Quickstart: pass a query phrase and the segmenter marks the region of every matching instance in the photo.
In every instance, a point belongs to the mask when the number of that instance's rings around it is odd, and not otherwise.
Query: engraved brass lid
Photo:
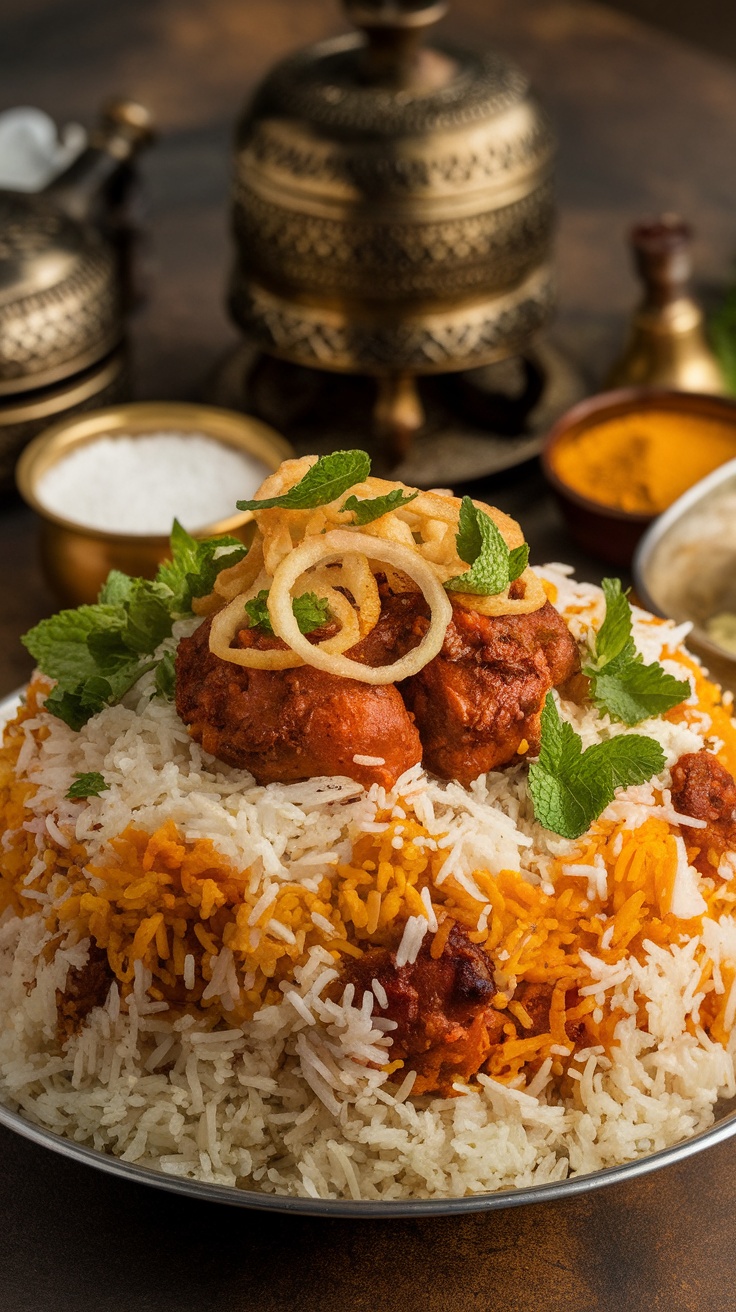
[[[547,319],[553,298],[550,256],[554,217],[552,178],[554,140],[546,118],[530,95],[526,77],[497,51],[465,50],[444,39],[421,45],[420,37],[443,15],[447,5],[426,0],[344,0],[345,12],[362,31],[318,44],[283,60],[266,78],[238,126],[233,217],[238,252],[229,300],[233,315],[252,340],[266,350],[301,364],[368,373],[427,373],[469,368],[520,351]]]
[[[111,104],[83,154],[42,193],[0,192],[0,396],[36,390],[83,371],[108,354],[122,339],[123,327],[120,284],[116,253],[90,218],[97,193],[111,176],[152,134],[145,110],[129,101]]]

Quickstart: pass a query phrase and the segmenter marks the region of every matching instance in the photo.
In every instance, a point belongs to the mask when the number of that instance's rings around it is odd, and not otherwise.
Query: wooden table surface
[[[651,1176],[565,1202],[434,1221],[344,1222],[272,1216],[198,1203],[110,1179],[0,1131],[0,1308],[15,1312],[282,1312],[295,1306],[308,1312],[417,1312],[511,1310],[515,1312],[732,1312],[736,1301],[736,1141]],[[162,137],[145,162],[152,279],[149,302],[130,325],[138,396],[193,398],[216,361],[236,339],[223,310],[223,290],[229,258],[226,207],[229,144],[234,116],[258,77],[283,51],[341,28],[332,0],[4,0],[0,20],[0,107],[38,103],[57,119],[90,122],[97,104],[111,93],[131,94],[151,105]],[[561,138],[559,259],[561,306],[556,334],[595,381],[617,348],[635,291],[621,237],[628,223],[644,213],[677,209],[697,225],[697,267],[702,283],[722,283],[736,248],[736,69],[592,4],[561,0],[455,0],[447,27],[471,43],[496,41],[524,65],[553,115]],[[30,513],[11,499],[0,507],[0,695],[22,683],[30,668],[17,636],[54,606],[37,569]],[[527,469],[485,491],[524,522],[536,557],[574,560],[584,577],[599,578],[600,565],[574,551],[536,473]]]

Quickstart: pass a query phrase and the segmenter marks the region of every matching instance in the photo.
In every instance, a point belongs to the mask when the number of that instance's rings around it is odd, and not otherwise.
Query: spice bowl
[[[663,510],[691,485],[736,454],[736,402],[718,396],[645,388],[630,388],[598,394],[579,403],[559,419],[548,434],[541,456],[544,474],[555,495],[572,537],[588,552],[619,566],[628,566],[644,533]],[[603,457],[582,478],[574,463],[577,450],[589,461],[597,443],[596,433],[612,432],[610,421],[627,420],[630,433],[641,427],[640,450],[632,440],[616,479],[608,478]],[[657,457],[661,462],[663,505],[647,495],[646,439],[657,424],[660,434]],[[625,504],[613,504],[623,487]],[[638,497],[648,508],[634,509]],[[676,492],[666,500],[672,488]]]
[[[20,493],[40,519],[40,557],[48,583],[64,603],[73,606],[94,602],[111,568],[150,579],[169,552],[169,529],[159,522],[150,531],[144,520],[132,526],[129,513],[122,528],[116,520],[128,504],[139,509],[145,503],[159,520],[164,502],[194,536],[202,538],[228,534],[247,542],[252,534],[252,514],[235,510],[236,500],[250,498],[260,482],[294,452],[284,438],[274,430],[248,415],[192,403],[144,402],[114,406],[69,418],[38,435],[23,452],[15,474]],[[213,463],[223,461],[222,511],[199,522],[188,522],[176,506],[176,489],[186,471],[207,454],[202,439],[212,442]],[[150,439],[163,437],[181,439],[166,449],[177,457],[167,479],[159,458],[151,459]],[[134,454],[131,468],[138,470],[135,484],[126,486],[119,461],[125,450]],[[75,500],[76,490],[95,505],[87,523]],[[113,451],[118,464],[100,474],[98,453]],[[63,463],[75,458],[76,465],[66,464],[68,486],[59,483]],[[124,446],[109,443],[107,439],[124,439]]]

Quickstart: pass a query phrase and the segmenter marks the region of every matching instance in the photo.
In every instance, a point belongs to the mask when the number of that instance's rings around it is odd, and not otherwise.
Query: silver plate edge
[[[136,1184],[141,1184],[205,1201],[283,1214],[351,1219],[384,1219],[465,1214],[560,1200],[586,1194],[605,1186],[625,1182],[683,1160],[736,1134],[736,1110],[729,1113],[707,1129],[673,1146],[617,1166],[551,1183],[448,1199],[370,1200],[363,1202],[344,1199],[318,1200],[257,1192],[173,1176],[119,1159],[55,1134],[0,1103],[0,1124],[36,1144],[74,1161]],[[18,708],[21,695],[19,691],[0,699],[0,729]]]

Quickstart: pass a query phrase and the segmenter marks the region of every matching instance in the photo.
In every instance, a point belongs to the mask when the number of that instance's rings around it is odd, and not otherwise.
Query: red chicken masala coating
[[[317,775],[346,775],[367,786],[375,782],[390,788],[404,771],[420,760],[435,774],[467,784],[481,774],[511,762],[520,750],[538,750],[541,711],[547,691],[573,677],[581,667],[577,647],[560,614],[549,603],[534,613],[488,618],[455,605],[441,653],[417,674],[399,685],[373,686],[304,666],[282,671],[249,670],[213,655],[209,649],[209,620],[180,644],[177,656],[176,703],[178,713],[205,750],[232,765],[250,770],[259,783],[294,781]],[[428,625],[428,608],[421,593],[383,595],[381,615],[374,629],[346,654],[371,667],[394,662],[419,643]],[[237,639],[241,646],[284,647],[279,640],[244,626]],[[355,755],[383,758],[383,765],[355,764]]]
[[[710,752],[704,750],[681,756],[672,769],[672,802],[678,812],[706,822],[706,828],[680,827],[691,861],[701,874],[713,877],[717,872],[723,852],[736,850],[736,783],[731,775]]]
[[[511,762],[520,750],[536,755],[540,747],[541,713],[548,690],[568,682],[581,670],[578,648],[562,617],[549,602],[530,614],[487,617],[455,605],[440,654],[400,686],[405,703],[414,716],[422,743],[424,767],[441,777],[455,779],[466,785],[482,774]]]
[[[454,923],[438,955],[433,955],[432,935],[427,934],[415,962],[400,967],[396,965],[396,953],[386,948],[369,949],[358,959],[348,960],[334,992],[340,997],[346,984],[353,984],[358,1007],[376,980],[386,993],[386,1007],[374,1006],[375,1014],[390,1019],[397,1027],[391,1031],[390,1059],[402,1059],[405,1068],[418,1072],[411,1094],[438,1093],[443,1096],[452,1095],[455,1080],[468,1081],[491,1062],[508,1040],[549,1032],[552,984],[521,982],[513,997],[521,1005],[513,1015],[495,988],[492,958],[479,946],[472,942],[463,928]],[[567,1036],[577,1047],[586,1041],[583,1024],[570,1025]]]
[[[192,736],[208,752],[234,767],[248,769],[260,784],[297,781],[316,776],[347,776],[367,787],[376,782],[389,789],[404,771],[422,759],[419,735],[395,685],[376,686],[334,676],[307,665],[285,670],[248,669],[217,657],[209,649],[210,620],[180,642],[176,660],[176,709]],[[238,634],[239,645],[283,649],[283,642],[246,627]],[[384,764],[356,764],[354,756],[375,757]],[[360,644],[347,653],[360,660]]]

